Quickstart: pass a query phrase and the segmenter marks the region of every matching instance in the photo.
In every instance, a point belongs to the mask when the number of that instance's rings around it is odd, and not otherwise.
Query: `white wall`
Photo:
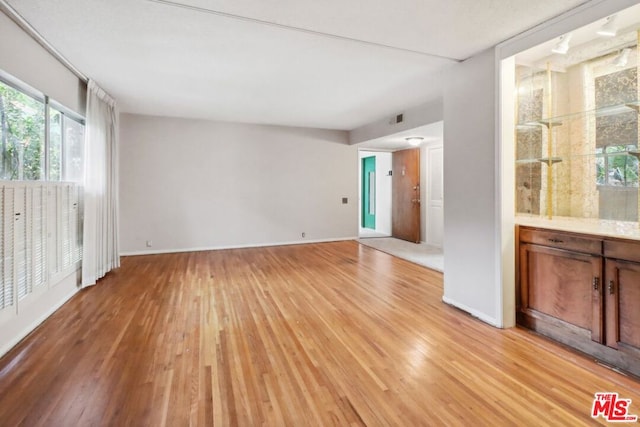
[[[387,235],[391,235],[391,230],[392,224],[391,220],[392,210],[392,176],[388,176],[388,172],[392,170],[392,152],[359,151],[359,163],[358,167],[359,173],[358,187],[359,191],[358,210],[358,219],[360,228],[362,221],[362,158],[375,156],[376,172],[376,224],[375,232]]]
[[[500,104],[498,114],[498,135],[500,139],[498,145],[496,178],[498,185],[497,194],[500,199],[499,223],[501,224],[500,233],[500,254],[501,268],[498,280],[502,288],[498,302],[502,309],[502,324],[507,327],[515,325],[516,319],[516,252],[515,229],[515,175],[516,144],[514,130],[516,125],[515,110],[515,86],[516,82],[515,71],[515,60],[513,56],[499,63],[500,80],[499,84],[500,94]]]
[[[420,155],[420,193],[419,197],[421,202],[420,207],[420,241],[424,244],[427,240],[427,216],[428,212],[427,207],[427,189],[430,172],[427,167],[427,144],[423,144],[419,147]]]
[[[444,119],[444,191],[446,202],[444,208],[444,252],[446,256],[446,273],[444,277],[444,301],[461,308],[491,324],[501,325],[501,314],[496,296],[501,284],[497,281],[496,268],[502,263],[497,248],[497,217],[495,168],[496,150],[496,64],[494,50],[490,49],[458,65],[451,70],[445,86]]]
[[[34,298],[27,304],[21,304],[19,314],[8,319],[0,325],[0,357],[17,344],[73,296],[79,291],[80,275],[80,270],[66,277],[56,284],[47,288],[43,293]]]
[[[9,18],[4,13],[0,12],[0,69],[43,93],[68,108],[82,115],[85,111],[86,85]]]
[[[496,225],[495,166],[496,141],[495,62],[494,50],[491,49],[452,68],[445,86],[444,121],[444,192],[446,199],[444,210],[444,245],[445,253],[444,300],[494,325],[501,323],[495,289],[497,285],[495,270],[501,261],[495,250],[497,240]]]
[[[386,152],[378,152],[376,155],[376,184],[377,188],[376,197],[376,231],[383,234],[391,235],[392,221],[392,176],[387,174],[392,170],[392,153]]]
[[[204,121],[123,114],[121,118],[120,145],[120,199],[121,249],[124,254],[232,247],[353,238],[357,237],[358,187],[357,148],[347,145],[347,132]],[[342,197],[348,197],[350,203],[342,204]],[[149,249],[145,244],[147,239],[154,243]]]

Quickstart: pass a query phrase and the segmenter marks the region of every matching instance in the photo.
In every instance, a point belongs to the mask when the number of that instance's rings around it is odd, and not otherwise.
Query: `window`
[[[46,96],[37,94],[12,81],[0,79],[0,180],[27,181],[52,181],[81,182],[83,178],[84,130],[84,122],[79,116],[50,100]],[[46,132],[48,119],[48,135]]]
[[[49,108],[49,158],[49,172],[48,176],[50,181],[62,181],[62,137],[63,133],[62,128],[62,113],[52,108]]]
[[[79,266],[82,250],[82,195],[84,140],[84,123],[81,117],[20,82],[0,71],[0,320],[20,313],[20,306],[75,271]]]
[[[627,146],[621,145],[599,147],[596,149],[597,185],[603,185],[619,187],[638,187],[638,158],[633,156],[628,155],[628,152],[636,150],[636,145],[631,145]]]
[[[81,182],[83,179],[84,131],[83,122],[78,118],[60,108],[49,107],[49,181]]]
[[[63,119],[63,151],[64,155],[63,164],[63,180],[70,182],[82,182],[84,175],[84,124],[80,121],[64,114]]]
[[[595,61],[593,67],[603,74],[595,77],[594,84],[595,106],[603,112],[596,115],[596,164],[597,170],[596,181],[599,186],[624,187],[638,187],[638,158],[627,153],[637,151],[638,127],[638,113],[630,108],[609,108],[611,106],[637,102],[638,94],[638,76],[636,66],[622,70],[606,61],[600,59]]]
[[[44,176],[45,115],[43,101],[35,98],[0,81],[0,179],[7,180],[41,180]]]

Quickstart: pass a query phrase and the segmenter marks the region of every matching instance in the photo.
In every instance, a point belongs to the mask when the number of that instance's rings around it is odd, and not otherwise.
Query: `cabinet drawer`
[[[640,262],[640,242],[617,241],[605,240],[604,243],[604,257],[637,262]]]
[[[591,238],[579,235],[557,231],[526,228],[522,227],[519,231],[520,241],[530,243],[561,249],[570,250],[584,253],[595,254],[602,254],[602,240],[597,238]]]

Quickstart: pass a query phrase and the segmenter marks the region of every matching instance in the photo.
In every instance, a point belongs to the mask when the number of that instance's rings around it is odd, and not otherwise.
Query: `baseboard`
[[[231,249],[236,249],[253,248],[308,244],[333,242],[342,241],[357,240],[359,237],[347,237],[345,238],[336,238],[296,241],[278,242],[268,243],[250,244],[221,246],[201,247],[187,248],[139,251],[125,251],[120,253],[120,256],[129,256],[150,255],[172,253],[208,251]]]
[[[493,317],[489,316],[484,313],[478,311],[464,304],[460,303],[445,296],[442,297],[443,302],[447,304],[455,307],[468,313],[472,316],[490,325],[498,328],[502,328],[502,324],[498,320]]]
[[[79,292],[81,288],[78,287],[65,296],[57,303],[52,306],[19,333],[15,335],[12,339],[5,343],[0,349],[0,357],[2,357],[31,333],[61,307],[72,298],[75,294]]]

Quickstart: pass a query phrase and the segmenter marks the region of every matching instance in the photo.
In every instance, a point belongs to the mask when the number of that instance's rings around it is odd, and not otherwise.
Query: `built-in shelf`
[[[640,151],[638,150],[629,150],[628,149],[627,154],[635,157],[639,159],[640,161]]]
[[[640,149],[635,149],[631,150],[608,153],[589,153],[577,154],[561,157],[551,157],[551,162],[555,164],[564,161],[572,162],[573,161],[584,161],[581,159],[590,158],[596,159],[597,158],[617,156],[628,155],[640,159]],[[539,163],[549,163],[549,158],[545,157],[544,158],[538,157],[534,157],[530,158],[520,158],[515,161],[516,164]]]
[[[537,159],[539,162],[547,164],[547,166],[551,166],[557,163],[562,162],[562,158],[558,157],[552,157],[550,158],[543,158]]]
[[[640,100],[630,101],[630,102],[606,106],[595,109],[562,115],[523,122],[517,124],[517,129],[523,129],[532,128],[538,126],[543,126],[550,128],[562,125],[564,122],[585,117],[602,117],[632,112],[640,113]]]
[[[547,127],[548,128],[550,128],[560,126],[564,123],[563,122],[552,119],[541,119],[536,122]]]
[[[636,175],[640,170],[640,145],[637,129],[640,118],[640,48],[633,45],[634,58],[628,66],[618,68],[613,60],[617,48],[601,45],[596,56],[575,62],[562,72],[558,71],[553,62],[557,57],[539,59],[540,63],[546,62],[546,71],[533,70],[530,65],[520,64],[516,67],[514,117],[516,211],[534,213],[550,220],[556,217],[558,213],[618,219],[638,224],[640,192]],[[640,41],[640,30],[633,29],[625,37]],[[586,49],[591,54],[597,51]]]
[[[640,101],[636,101],[634,102],[625,104],[626,107],[631,108],[637,112],[640,113]]]

